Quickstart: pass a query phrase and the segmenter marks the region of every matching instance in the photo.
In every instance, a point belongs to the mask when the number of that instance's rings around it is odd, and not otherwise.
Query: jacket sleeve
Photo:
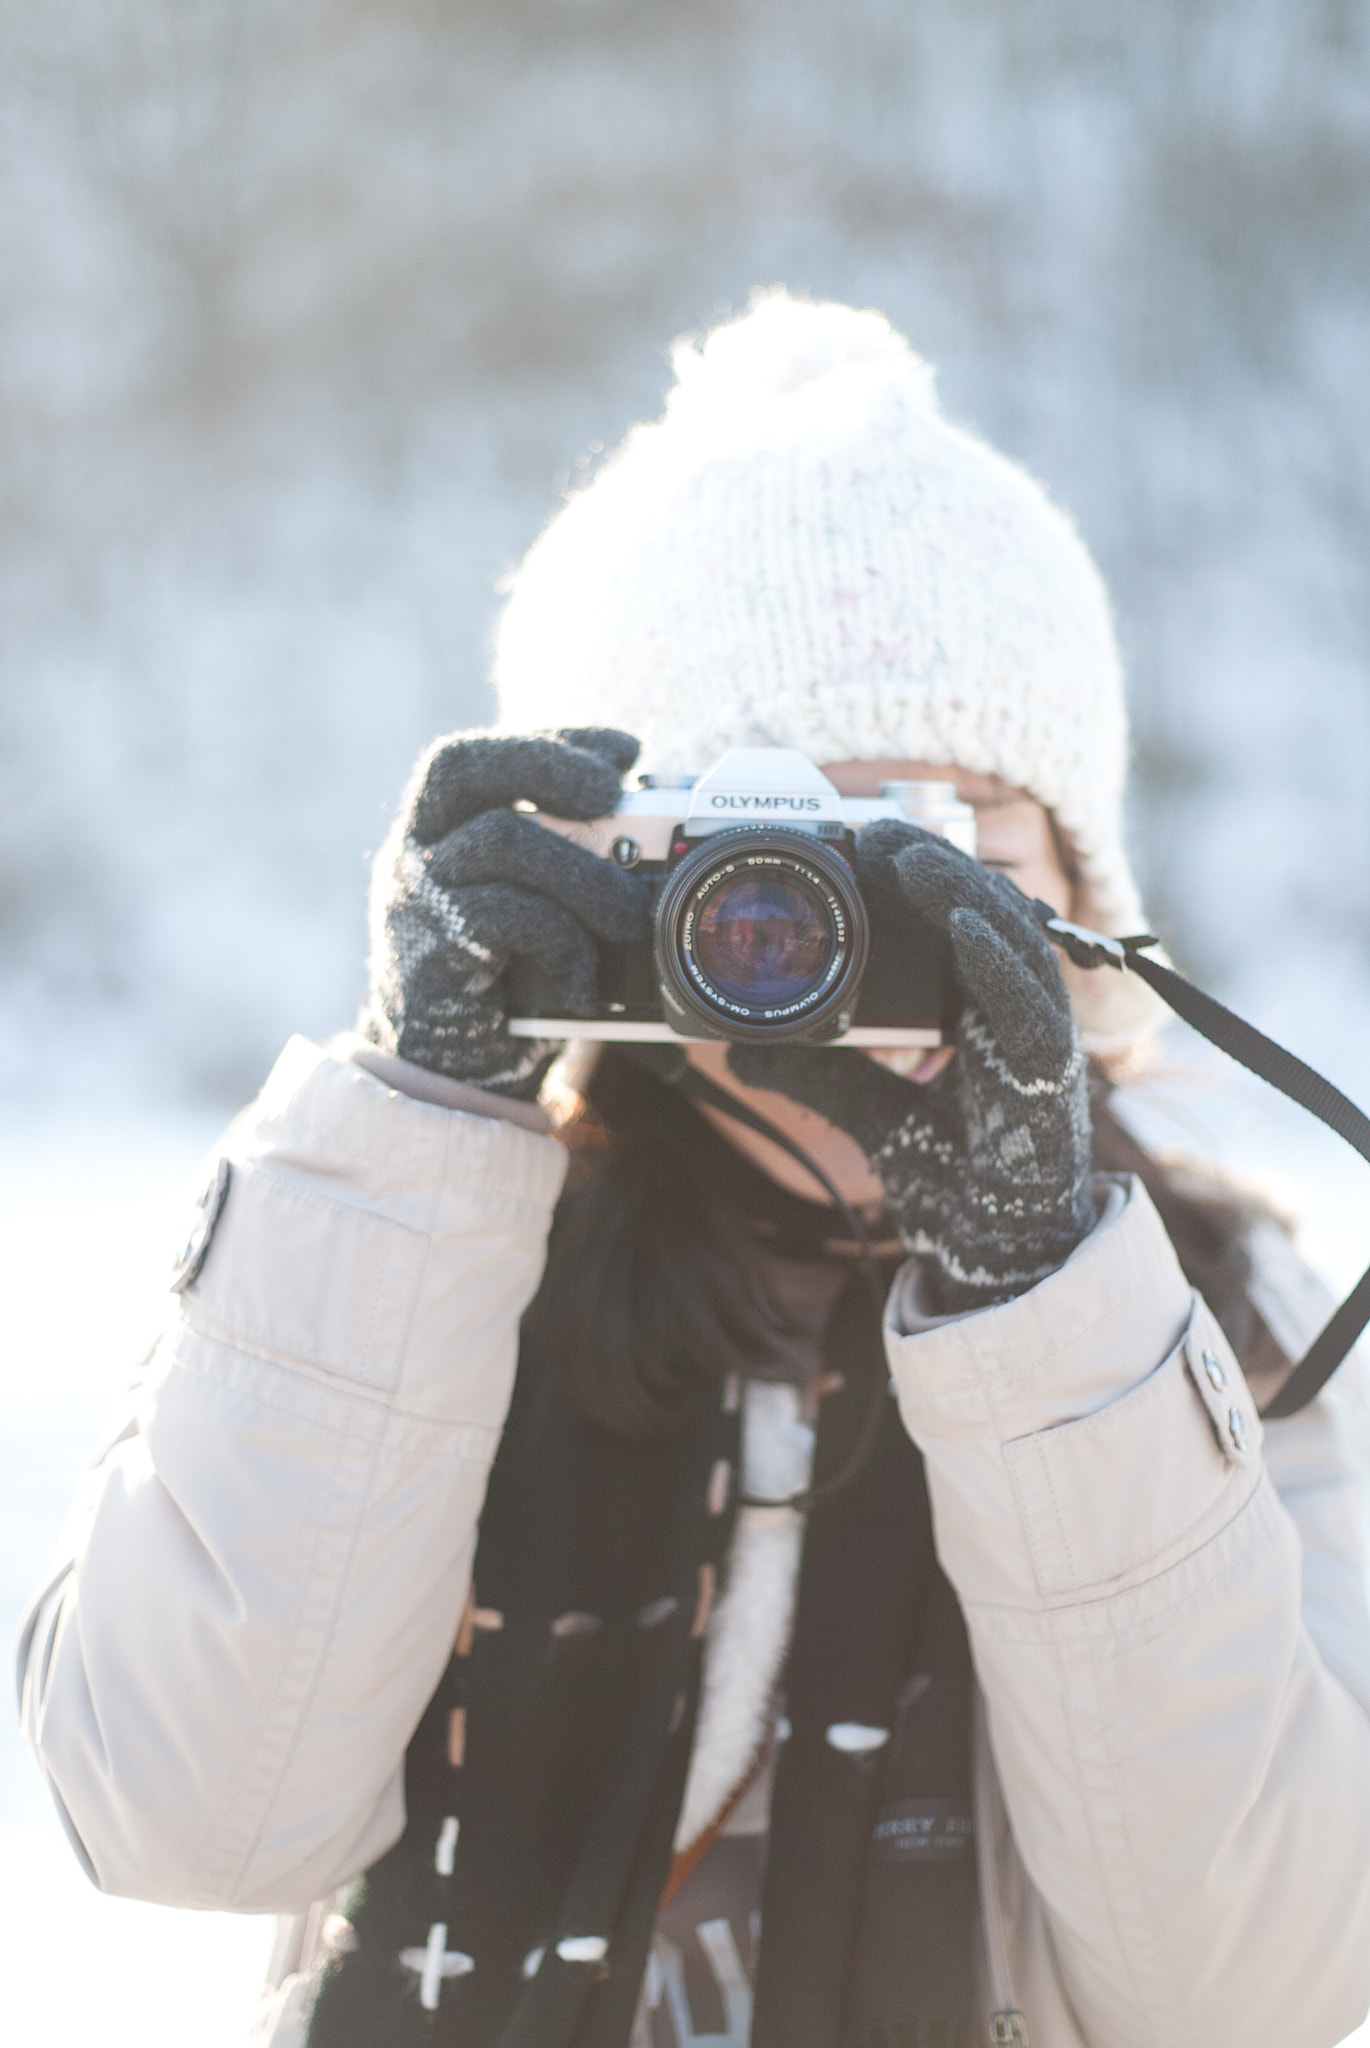
[[[1041,1903],[1062,1985],[1092,2048],[1248,2048],[1253,2041],[1330,2048],[1361,2023],[1370,2000],[1370,1659],[1355,1487],[1322,1412],[1272,1427],[1272,1449],[1288,1483],[1293,1513],[1271,1483],[1253,1402],[1221,1330],[1185,1280],[1146,1192],[1135,1181],[1106,1184],[1100,1222],[1063,1268],[1018,1300],[956,1320],[919,1321],[913,1269],[892,1301],[887,1339],[902,1416],[926,1457],[939,1554],[963,1601],[1013,1836]]]
[[[259,1911],[299,1909],[372,1862],[403,1828],[402,1753],[447,1660],[469,1583],[476,1525],[513,1381],[519,1319],[538,1282],[566,1155],[554,1140],[505,1123],[408,1099],[361,1069],[293,1040],[258,1100],[227,1134],[228,1193],[200,1275],[181,1296],[136,1391],[130,1420],[82,1484],[54,1576],[32,1608],[20,1656],[25,1727],[89,1873],[105,1891],[176,1905]]]

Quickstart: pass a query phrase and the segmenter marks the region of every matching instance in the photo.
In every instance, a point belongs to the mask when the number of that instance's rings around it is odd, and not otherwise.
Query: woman
[[[1119,835],[1125,722],[1107,607],[1081,543],[1029,479],[939,415],[927,371],[879,316],[771,297],[678,358],[669,406],[552,524],[516,579],[497,649],[503,732],[440,742],[422,762],[376,872],[371,991],[358,1035],[324,1051],[296,1041],[230,1135],[131,1422],[86,1482],[64,1565],[36,1602],[25,1644],[27,1726],[86,1867],[111,1892],[287,1916],[258,2038],[285,2045],[876,2048],[1030,2039],[1040,2048],[1335,2044],[1370,2005],[1370,1658],[1356,1485],[1325,1402],[1264,1432],[1232,1343],[1266,1380],[1303,1344],[1308,1317],[1259,1217],[1170,1180],[1128,1142],[1087,1067],[1145,1027],[1138,984],[1061,972],[1028,898],[1115,933],[1142,923]],[[700,770],[732,743],[800,746],[849,793],[937,771],[977,805],[981,861],[895,821],[860,838],[861,887],[953,963],[965,1002],[954,1047],[913,1074],[835,1049],[691,1046],[690,1066],[793,1137],[873,1224],[887,1292],[881,1325],[840,1217],[787,1154],[681,1088],[684,1062],[606,1053],[558,1141],[540,1097],[553,1049],[508,1034],[530,969],[572,1015],[591,994],[595,942],[644,932],[643,885],[525,814],[606,815],[638,750],[656,772]]]

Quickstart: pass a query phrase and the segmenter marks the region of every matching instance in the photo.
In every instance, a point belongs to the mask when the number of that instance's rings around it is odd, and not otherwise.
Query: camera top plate
[[[602,858],[617,858],[619,842],[632,841],[637,855],[622,864],[667,864],[679,850],[676,842],[748,826],[783,826],[829,839],[878,819],[908,817],[911,809],[898,797],[844,798],[824,773],[798,750],[776,747],[734,748],[699,778],[670,778],[672,786],[649,786],[626,791],[613,816],[586,821],[569,821],[536,811],[537,821]]]

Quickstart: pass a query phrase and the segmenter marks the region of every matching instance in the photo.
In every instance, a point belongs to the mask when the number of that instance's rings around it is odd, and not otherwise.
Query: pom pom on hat
[[[932,370],[878,312],[800,301],[779,290],[758,293],[745,315],[673,350],[675,381],[660,422],[642,425],[550,523],[513,578],[495,649],[501,725],[508,731],[600,722],[641,735],[644,768],[700,772],[731,745],[797,746],[816,760],[906,758],[994,774],[1036,796],[1054,815],[1078,862],[1077,919],[1114,935],[1142,929],[1142,912],[1121,839],[1127,715],[1107,599],[1092,561],[1068,520],[1027,474],[939,412]],[[1103,972],[1069,977],[1081,1027],[1095,1043],[1126,1038],[1156,1015],[1155,998],[1136,978]]]
[[[666,419],[677,421],[699,407],[719,408],[796,394],[805,387],[844,369],[875,364],[898,364],[909,379],[910,388],[924,390],[930,411],[937,409],[932,370],[878,311],[859,311],[841,304],[797,301],[780,289],[756,293],[746,316],[710,331],[701,341],[683,336],[670,352],[676,383],[666,402]]]

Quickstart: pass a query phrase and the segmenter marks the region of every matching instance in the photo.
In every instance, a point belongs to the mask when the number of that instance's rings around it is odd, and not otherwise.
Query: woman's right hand
[[[370,992],[358,1028],[372,1043],[434,1072],[512,1097],[534,1099],[554,1050],[542,1041],[512,1039],[507,1030],[507,970],[520,961],[535,963],[548,1000],[562,1014],[588,1014],[595,1003],[596,939],[627,941],[648,935],[648,894],[644,883],[511,807],[524,800],[559,818],[587,820],[612,814],[620,799],[622,777],[637,758],[638,742],[620,730],[592,728],[532,736],[452,735],[435,742],[417,763],[395,824],[377,856],[371,886]]]

